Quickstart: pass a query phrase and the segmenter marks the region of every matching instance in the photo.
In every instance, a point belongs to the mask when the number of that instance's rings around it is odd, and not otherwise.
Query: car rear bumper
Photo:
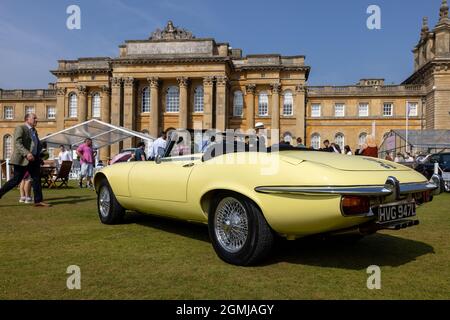
[[[255,191],[259,193],[274,194],[290,194],[313,195],[338,195],[383,196],[391,196],[396,191],[389,185],[379,185],[377,186],[260,186],[255,188]],[[423,182],[419,183],[411,183],[399,184],[398,188],[399,194],[405,194],[432,191],[438,188],[434,183],[428,182]]]

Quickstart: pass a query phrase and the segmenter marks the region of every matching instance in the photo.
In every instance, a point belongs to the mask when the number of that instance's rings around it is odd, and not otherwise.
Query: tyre
[[[97,205],[99,217],[102,223],[110,225],[117,224],[122,222],[125,212],[124,208],[119,204],[109,184],[105,178],[100,183],[97,199]]]
[[[274,240],[274,236],[263,215],[258,207],[251,201],[240,195],[232,193],[222,193],[215,197],[210,209],[208,221],[209,234],[214,248],[218,256],[227,263],[243,266],[255,264],[260,261],[270,253]]]

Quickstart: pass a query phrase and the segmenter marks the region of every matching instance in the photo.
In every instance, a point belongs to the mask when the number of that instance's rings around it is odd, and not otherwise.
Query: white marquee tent
[[[149,145],[151,145],[155,139],[149,135],[122,127],[103,122],[95,118],[47,136],[41,139],[42,141],[46,141],[49,147],[57,147],[61,145],[70,146],[72,149],[77,147],[84,142],[84,140],[88,137],[92,139],[94,148],[98,149],[121,141],[126,139],[135,137],[144,140]]]

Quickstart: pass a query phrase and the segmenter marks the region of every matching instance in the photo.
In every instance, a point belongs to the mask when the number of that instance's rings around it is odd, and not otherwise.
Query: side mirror
[[[155,158],[155,162],[156,164],[160,164],[162,162],[162,158],[161,155],[157,155]]]

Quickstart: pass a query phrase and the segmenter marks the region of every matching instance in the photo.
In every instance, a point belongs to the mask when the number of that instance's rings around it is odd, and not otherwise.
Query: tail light
[[[414,196],[415,199],[418,204],[422,204],[423,203],[432,201],[432,195],[430,191],[424,191],[426,192],[416,193]]]
[[[344,215],[359,215],[367,213],[370,211],[370,201],[369,197],[353,196],[344,196],[342,199],[341,203],[342,211]]]

